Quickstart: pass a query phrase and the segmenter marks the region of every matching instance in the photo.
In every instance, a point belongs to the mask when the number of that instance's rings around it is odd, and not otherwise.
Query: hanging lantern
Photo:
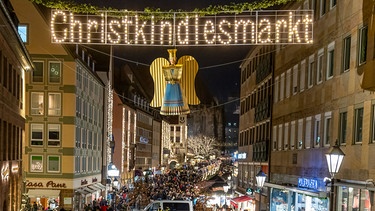
[[[195,59],[190,56],[184,56],[179,59],[177,64],[176,53],[177,49],[168,49],[169,57],[169,61],[163,58],[158,58],[153,61],[150,68],[150,72],[154,82],[154,97],[150,104],[153,107],[160,107],[160,114],[165,115],[185,115],[191,112],[187,104],[198,105],[200,102],[195,92],[195,77],[198,71],[198,65]]]

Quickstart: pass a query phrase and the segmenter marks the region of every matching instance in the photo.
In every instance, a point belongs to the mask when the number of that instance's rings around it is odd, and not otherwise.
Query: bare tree
[[[208,156],[212,155],[216,155],[220,152],[218,148],[219,143],[218,142],[214,137],[209,137],[200,135],[198,136],[194,136],[187,139],[187,144],[188,152],[193,153],[191,154],[202,156],[207,158]]]

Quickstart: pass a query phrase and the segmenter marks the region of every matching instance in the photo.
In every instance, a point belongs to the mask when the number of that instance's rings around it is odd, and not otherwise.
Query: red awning
[[[238,204],[242,202],[248,201],[252,200],[252,198],[248,196],[244,195],[245,196],[242,196],[231,199],[230,203],[236,208],[238,208]]]

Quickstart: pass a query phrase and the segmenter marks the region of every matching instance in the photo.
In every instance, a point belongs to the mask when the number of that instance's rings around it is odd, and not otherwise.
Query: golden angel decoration
[[[190,56],[182,56],[177,63],[176,53],[177,49],[168,49],[169,57],[169,61],[164,58],[158,58],[153,61],[150,67],[150,72],[154,82],[154,94],[153,99],[149,105],[153,107],[161,107],[160,112],[161,115],[184,115],[190,113],[190,110],[187,104],[196,105],[200,103],[195,91],[195,78],[198,71],[198,64],[194,57]]]

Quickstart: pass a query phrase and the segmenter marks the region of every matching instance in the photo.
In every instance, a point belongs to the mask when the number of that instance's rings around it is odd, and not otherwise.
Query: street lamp
[[[326,154],[325,153],[326,156],[328,167],[329,172],[331,176],[331,180],[330,178],[331,183],[330,198],[331,198],[330,207],[330,211],[333,211],[334,209],[334,184],[334,177],[338,172],[341,166],[343,159],[345,155],[338,145],[337,141],[336,144],[330,148]]]
[[[118,179],[116,178],[118,177],[116,177],[113,182],[113,185],[117,188],[119,183]]]
[[[264,185],[266,177],[266,175],[261,169],[256,176],[256,178],[257,184],[260,189],[259,196],[259,211],[261,210],[261,201],[262,189]]]

